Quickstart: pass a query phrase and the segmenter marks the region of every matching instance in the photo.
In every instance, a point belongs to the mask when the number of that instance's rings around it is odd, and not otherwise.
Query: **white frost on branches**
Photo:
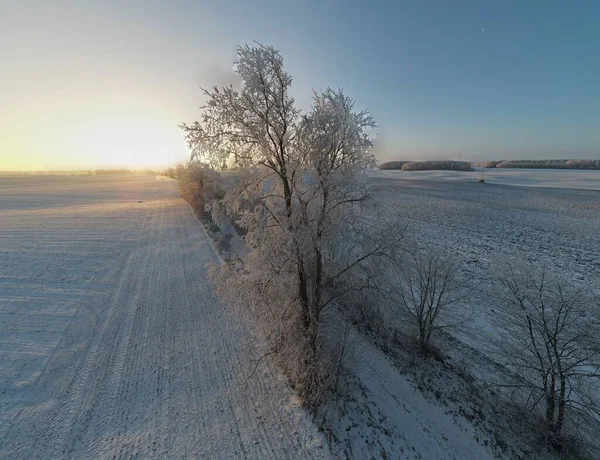
[[[219,206],[240,216],[239,224],[246,230],[246,241],[251,251],[243,261],[223,267],[218,275],[220,290],[228,299],[251,309],[265,337],[277,352],[290,379],[306,402],[312,403],[327,379],[319,364],[319,341],[322,312],[347,295],[374,287],[375,274],[383,260],[394,256],[404,232],[384,230],[364,205],[371,197],[362,177],[365,169],[376,165],[372,154],[374,121],[368,111],[356,111],[353,100],[337,89],[315,94],[312,110],[303,116],[294,105],[294,98],[288,93],[293,79],[284,70],[282,57],[273,47],[260,45],[239,47],[236,69],[242,82],[240,91],[231,86],[204,91],[207,99],[200,122],[183,126],[194,159],[200,157],[216,165],[232,160],[245,169],[236,187],[229,190]]]

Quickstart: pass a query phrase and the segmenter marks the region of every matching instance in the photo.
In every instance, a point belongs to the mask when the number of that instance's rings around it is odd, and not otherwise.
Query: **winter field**
[[[524,258],[531,261],[556,265],[567,276],[579,279],[588,279],[596,285],[600,286],[600,177],[599,171],[515,170],[486,170],[486,184],[476,183],[480,173],[379,171],[372,173],[369,181],[374,191],[374,198],[386,206],[390,213],[397,213],[407,222],[417,240],[444,250],[466,263],[473,278],[479,280],[489,279],[493,257]]]
[[[489,309],[495,306],[486,300],[498,260],[525,261],[553,269],[567,278],[588,283],[600,292],[600,171],[530,170],[486,170],[486,184],[476,183],[481,172],[406,172],[389,171],[372,173],[370,180],[375,198],[391,212],[397,213],[406,220],[412,234],[420,244],[438,250],[463,263],[463,269],[475,291],[472,302],[475,316],[470,327],[464,330],[460,338],[479,350],[486,350],[495,332],[488,317]]]
[[[249,335],[247,325],[234,311],[218,301],[207,277],[207,266],[219,261],[212,244],[188,205],[179,196],[176,181],[152,176],[88,177],[0,177],[0,459],[54,458],[289,458],[326,456],[322,438],[302,411],[294,406],[291,394],[281,379],[264,366],[246,383],[252,357],[244,346]]]
[[[256,375],[247,380],[256,358],[248,320],[218,300],[208,279],[207,266],[220,261],[211,242],[188,205],[180,198],[175,181],[151,176],[93,177],[0,177],[0,458],[283,458],[330,457],[325,439],[307,415],[294,404],[294,397],[274,368],[261,364]],[[376,171],[369,178],[375,199],[409,224],[411,234],[423,245],[436,247],[465,262],[464,269],[478,289],[484,290],[491,280],[496,256],[552,263],[573,278],[584,278],[600,287],[600,192],[573,188],[599,188],[599,172],[502,170],[486,177],[487,184],[476,184],[480,173]],[[351,339],[353,368],[359,390],[345,408],[332,415],[326,431],[334,455],[339,457],[425,459],[514,458],[518,451],[499,447],[519,437],[488,414],[478,418],[489,394],[477,394],[439,366],[421,368],[401,363],[404,357],[387,356],[355,330]],[[485,380],[495,369],[485,356],[494,355],[487,345],[494,334],[484,301],[476,300],[471,304],[477,315],[469,331],[456,333],[461,342],[446,350],[451,367],[463,359],[472,375]],[[503,184],[534,183],[535,187],[516,187]]]
[[[446,358],[443,365],[434,362],[414,364],[411,350],[392,350],[384,343],[388,356],[384,357],[362,338],[354,338],[354,368],[369,408],[367,417],[357,405],[345,414],[360,431],[369,432],[376,444],[389,452],[401,452],[401,458],[540,458],[540,452],[544,450],[535,435],[518,422],[519,414],[507,408],[488,382],[501,381],[506,377],[504,369],[496,365],[498,332],[495,328],[491,311],[498,306],[493,301],[495,271],[498,259],[523,260],[552,267],[568,278],[584,280],[600,290],[600,172],[499,170],[487,175],[485,184],[477,183],[480,172],[429,171],[425,172],[377,171],[368,173],[374,200],[381,204],[386,213],[397,215],[408,225],[410,234],[420,246],[431,248],[463,263],[463,270],[473,291],[466,308],[473,314],[470,320],[437,344]],[[376,450],[365,446],[340,430],[336,433],[349,446],[361,452],[360,457],[375,455]],[[385,320],[389,325],[397,321],[393,314]],[[511,396],[501,391],[504,399]]]
[[[475,182],[480,178],[483,170],[485,181],[490,184],[551,188],[559,188],[581,190],[600,190],[600,171],[574,170],[530,169],[493,168],[484,170],[476,167],[476,171],[471,172],[457,171],[373,171],[369,174],[376,178],[385,178],[409,180]]]

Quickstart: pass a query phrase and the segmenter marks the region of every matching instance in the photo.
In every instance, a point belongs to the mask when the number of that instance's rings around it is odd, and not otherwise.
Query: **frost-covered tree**
[[[568,419],[575,423],[577,418],[584,422],[583,429],[595,426],[597,432],[600,409],[598,393],[600,389],[600,354],[598,318],[599,307],[584,286],[579,286],[553,275],[546,270],[528,267],[524,263],[516,266],[509,264],[505,265],[499,278],[502,289],[496,299],[498,305],[495,309],[499,326],[503,332],[500,347],[506,364],[521,377],[513,386],[525,388],[528,392],[527,403],[533,408],[543,404],[543,412],[550,443],[558,449],[562,446],[563,429]]]
[[[175,177],[181,179],[183,175],[184,175],[186,170],[186,166],[180,164],[176,166],[175,171]]]
[[[205,212],[205,205],[215,199],[222,197],[224,193],[221,188],[219,178],[219,173],[207,165],[196,160],[190,162],[186,167],[181,169],[178,173],[180,189],[183,197],[199,212]]]
[[[319,328],[323,311],[348,294],[373,287],[374,271],[379,267],[373,260],[391,257],[401,233],[379,232],[363,205],[370,197],[361,175],[375,162],[371,153],[373,140],[370,134],[375,125],[368,112],[355,110],[353,100],[345,96],[341,90],[329,90],[315,95],[312,110],[304,116],[295,108],[293,97],[288,93],[293,79],[284,71],[282,56],[272,46],[240,46],[235,67],[241,81],[241,88],[226,87],[205,92],[207,99],[200,122],[183,126],[193,157],[201,156],[217,165],[230,158],[245,168],[236,187],[230,189],[219,205],[240,216],[239,224],[246,230],[246,241],[250,250],[244,260],[221,268],[218,277],[221,292],[231,301],[250,307],[263,333],[279,356],[284,369],[307,403],[313,402],[326,377],[319,367]]]
[[[419,342],[423,349],[429,349],[433,335],[440,330],[457,327],[465,323],[468,317],[462,307],[462,303],[467,297],[469,292],[464,281],[460,276],[460,269],[459,265],[435,251],[414,250],[405,262],[401,268],[397,282],[390,290],[394,301],[394,305],[400,309],[401,313],[407,315],[410,322],[416,328]]]

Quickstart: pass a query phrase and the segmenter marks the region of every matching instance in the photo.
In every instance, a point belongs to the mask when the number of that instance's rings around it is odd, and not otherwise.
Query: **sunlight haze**
[[[330,86],[343,88],[362,107],[368,107],[378,123],[377,157],[381,160],[400,158],[430,159],[545,158],[597,158],[600,152],[599,88],[596,77],[600,72],[598,2],[534,2],[507,4],[496,2],[371,2],[233,2],[159,2],[71,1],[45,2],[0,0],[0,166],[0,170],[164,166],[187,161],[188,153],[179,124],[196,120],[203,100],[199,88],[235,82],[231,66],[237,45],[256,40],[280,48],[288,70],[294,77],[293,93],[302,109],[309,108],[313,91]]]

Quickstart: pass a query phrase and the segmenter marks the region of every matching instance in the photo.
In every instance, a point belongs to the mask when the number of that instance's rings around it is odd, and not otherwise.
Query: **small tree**
[[[515,384],[529,391],[527,404],[534,408],[542,403],[549,443],[559,451],[562,446],[563,429],[568,418],[578,414],[596,426],[600,416],[597,393],[600,386],[600,350],[598,344],[598,307],[583,286],[577,286],[549,273],[545,268],[537,269],[523,265],[506,265],[499,279],[502,290],[495,309],[500,327],[503,332],[500,349],[507,365],[516,372],[521,379]]]
[[[461,302],[467,298],[468,290],[459,275],[460,266],[432,250],[426,251],[416,250],[406,261],[400,272],[400,278],[397,285],[393,287],[395,302],[408,316],[418,332],[419,343],[423,349],[430,349],[431,339],[435,332],[446,328],[455,327],[463,323],[465,318],[464,312],[459,308]]]

